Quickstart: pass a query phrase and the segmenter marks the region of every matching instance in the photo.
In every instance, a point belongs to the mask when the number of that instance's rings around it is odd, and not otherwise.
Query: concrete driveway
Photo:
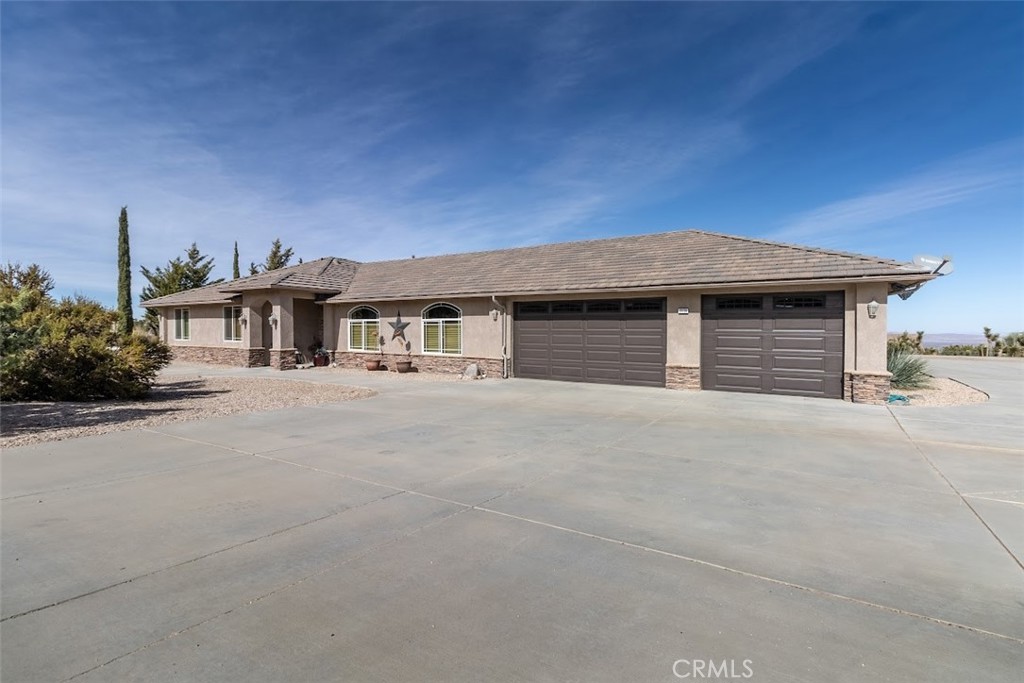
[[[885,408],[823,400],[537,382],[382,382],[368,374],[329,375],[329,381],[380,385],[380,396],[358,402],[204,421],[9,450],[2,455],[2,681],[664,681],[735,677],[755,681],[1019,681],[1024,661],[1024,445],[1024,362],[938,359],[932,368],[990,391],[990,403],[959,408]],[[328,377],[306,370],[287,379]]]

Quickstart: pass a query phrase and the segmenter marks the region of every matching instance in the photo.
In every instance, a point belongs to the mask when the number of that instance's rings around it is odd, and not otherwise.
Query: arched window
[[[379,312],[370,306],[360,306],[350,311],[348,315],[349,325],[349,350],[356,351],[371,351],[375,352],[379,350],[379,339],[380,335]]]
[[[423,354],[433,354],[462,355],[462,313],[458,308],[450,304],[438,303],[428,307],[422,312],[423,344]]]

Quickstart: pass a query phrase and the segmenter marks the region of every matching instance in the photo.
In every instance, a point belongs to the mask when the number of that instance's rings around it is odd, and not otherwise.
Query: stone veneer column
[[[666,367],[666,388],[678,390],[701,390],[700,368],[689,366],[676,366],[670,365]]]
[[[296,349],[293,348],[289,349],[270,349],[270,367],[280,370],[290,370],[296,368],[295,355],[296,357]]]
[[[885,404],[891,391],[891,374],[887,372],[878,373],[868,372],[846,372],[844,376],[843,399],[850,402],[873,404]]]
[[[247,363],[246,367],[265,367],[270,363],[267,354],[267,349],[255,347],[253,348],[246,349],[247,355]]]

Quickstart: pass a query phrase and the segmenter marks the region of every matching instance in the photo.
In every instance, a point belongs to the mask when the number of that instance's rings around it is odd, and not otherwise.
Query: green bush
[[[893,387],[901,389],[924,388],[929,385],[929,379],[927,362],[922,358],[916,356],[908,350],[895,347],[889,347],[887,355],[887,369],[892,375],[891,382]]]
[[[118,334],[114,328],[119,315],[94,301],[80,297],[56,302],[37,290],[25,289],[6,292],[0,301],[0,399],[7,401],[79,401],[99,399],[133,399],[143,397],[152,385],[159,370],[170,362],[170,349],[161,342],[149,337]]]

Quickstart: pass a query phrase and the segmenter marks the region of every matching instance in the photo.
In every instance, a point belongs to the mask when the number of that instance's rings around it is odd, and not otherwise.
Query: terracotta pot
[[[313,365],[316,367],[325,367],[329,365],[330,361],[330,356],[313,356]]]
[[[369,359],[365,361],[366,370],[371,371],[375,371],[380,370],[381,365],[381,361],[378,359]]]
[[[403,361],[396,361],[396,368],[397,372],[402,373],[406,373],[410,371],[412,367],[412,360],[405,360]]]

